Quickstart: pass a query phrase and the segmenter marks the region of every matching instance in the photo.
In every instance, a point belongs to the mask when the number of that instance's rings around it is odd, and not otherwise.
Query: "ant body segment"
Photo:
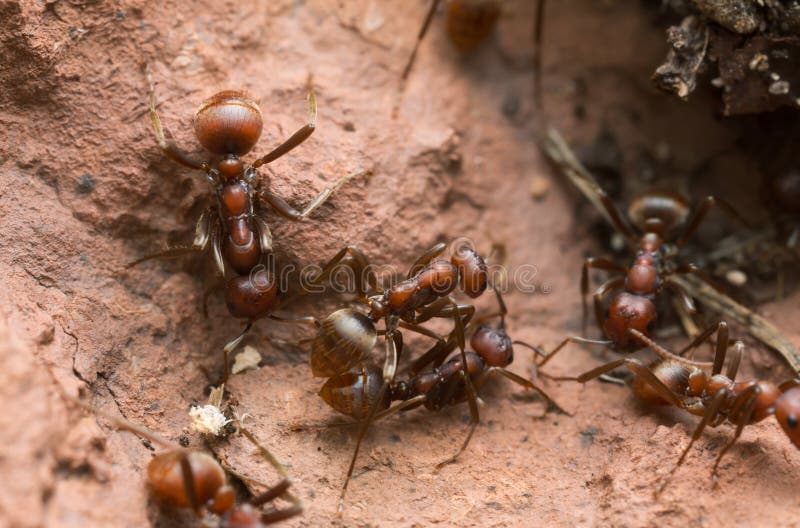
[[[190,508],[202,522],[202,526],[209,528],[261,528],[301,514],[304,508],[297,498],[289,492],[291,482],[286,476],[284,469],[248,431],[242,428],[242,433],[256,446],[284,477],[279,483],[251,498],[248,502],[236,505],[236,493],[227,481],[226,472],[217,460],[205,451],[177,446],[146,428],[122,418],[107,414],[79,399],[68,395],[59,387],[64,398],[109,421],[118,429],[127,430],[167,449],[153,456],[147,467],[147,483],[154,497],[167,506],[180,509]],[[272,506],[265,511],[260,508],[275,501],[279,496],[291,501],[293,505],[284,509],[278,509]]]
[[[259,178],[258,168],[276,160],[304,142],[316,129],[316,101],[309,77],[308,123],[270,152],[246,166],[240,157],[251,151],[259,139],[263,124],[262,114],[257,104],[242,91],[222,91],[203,102],[195,113],[194,128],[198,141],[211,154],[221,158],[215,167],[205,161],[198,161],[177,146],[168,130],[164,128],[156,110],[154,83],[148,69],[149,97],[149,112],[159,147],[166,156],[184,167],[204,172],[217,197],[217,203],[203,211],[198,220],[193,244],[188,247],[179,247],[144,257],[132,262],[128,268],[154,258],[172,258],[186,254],[211,250],[216,269],[225,282],[225,302],[232,316],[248,321],[244,331],[225,346],[225,380],[228,375],[228,355],[241,341],[256,319],[269,315],[278,305],[278,286],[271,272],[264,265],[271,256],[273,240],[268,224],[258,211],[258,202],[262,201],[279,214],[289,220],[300,221],[307,217],[328,199],[340,186],[357,177],[367,175],[370,171],[360,170],[343,177],[324,190],[300,212],[268,189],[259,190],[255,188]]]

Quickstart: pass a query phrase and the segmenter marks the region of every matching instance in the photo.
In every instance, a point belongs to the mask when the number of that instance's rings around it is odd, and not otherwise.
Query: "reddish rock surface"
[[[143,62],[153,66],[161,115],[180,143],[199,153],[190,123],[198,103],[221,88],[244,88],[259,99],[267,122],[257,152],[266,151],[304,123],[304,79],[313,72],[319,107],[318,130],[307,143],[273,165],[272,188],[295,204],[304,204],[335,178],[359,167],[372,168],[374,177],[347,185],[309,221],[293,223],[269,216],[281,264],[318,264],[348,242],[359,245],[376,263],[408,266],[419,253],[437,241],[468,235],[485,252],[494,241],[509,245],[509,266],[535,265],[537,293],[510,292],[510,331],[515,338],[552,347],[566,334],[581,331],[577,276],[584,253],[599,251],[575,200],[536,150],[530,73],[532,6],[521,0],[508,2],[496,36],[475,55],[462,61],[447,41],[438,16],[402,95],[398,80],[427,4],[418,0],[269,2],[126,3],[0,3],[0,366],[0,395],[6,407],[0,417],[1,526],[177,526],[186,518],[162,512],[148,496],[142,477],[151,453],[141,441],[63,403],[53,379],[71,391],[86,385],[93,404],[146,426],[177,442],[183,435],[196,447],[204,442],[188,429],[188,407],[205,401],[206,371],[220,371],[222,346],[240,329],[218,294],[211,295],[209,319],[199,312],[204,289],[214,281],[210,263],[203,258],[147,263],[126,272],[124,264],[166,245],[189,242],[197,215],[212,199],[205,179],[166,160],[158,150],[148,120]],[[687,443],[696,418],[639,406],[624,387],[545,383],[552,395],[575,416],[544,414],[542,402],[499,380],[485,395],[480,428],[459,461],[434,474],[433,465],[456,449],[466,431],[464,406],[434,415],[420,410],[376,424],[363,446],[344,512],[344,525],[583,526],[716,526],[733,521],[745,525],[791,526],[800,523],[800,455],[772,419],[748,428],[723,462],[719,482],[710,480],[710,464],[733,430],[728,425],[704,434],[667,491],[657,500],[652,491]],[[588,1],[555,2],[547,18],[546,90],[549,116],[579,142],[591,139],[600,121],[614,124],[624,149],[637,142],[667,142],[677,168],[687,170],[706,154],[731,144],[733,133],[708,112],[661,97],[646,85],[647,76],[664,52],[663,36],[640,4],[616,2],[602,8]],[[322,382],[311,377],[306,355],[269,346],[265,336],[300,336],[300,331],[263,321],[248,341],[264,355],[264,367],[235,376],[230,387],[252,429],[288,467],[307,513],[287,525],[317,526],[330,523],[356,436],[347,430],[290,432],[290,424],[335,418],[315,394]],[[274,482],[275,475],[240,437],[213,446],[237,471]],[[790,376],[780,359],[753,344],[743,375]],[[797,295],[761,309],[797,343]],[[602,361],[577,346],[552,363],[551,373],[571,376]],[[288,313],[324,315],[334,302],[295,304]],[[528,192],[534,177],[552,180],[542,201],[533,201]],[[528,374],[531,359],[520,349],[512,370]],[[574,119],[570,108],[578,100],[587,108],[587,120]],[[577,74],[591,78],[588,92],[574,89]]]

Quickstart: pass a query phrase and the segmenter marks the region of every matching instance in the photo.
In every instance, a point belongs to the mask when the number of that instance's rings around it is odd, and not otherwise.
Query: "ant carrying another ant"
[[[262,202],[286,219],[297,221],[305,219],[329,198],[342,185],[355,178],[370,174],[368,170],[359,170],[341,178],[324,190],[300,212],[268,189],[269,179],[258,174],[258,168],[276,160],[306,141],[316,129],[317,107],[310,76],[308,83],[308,123],[271,151],[246,166],[240,157],[251,151],[258,141],[263,125],[262,114],[256,102],[242,91],[222,91],[203,102],[194,115],[194,130],[199,143],[211,154],[221,158],[213,168],[209,162],[196,160],[177,146],[168,130],[162,124],[156,109],[154,84],[148,68],[147,77],[149,85],[149,110],[153,128],[160,148],[165,155],[182,166],[204,172],[217,197],[217,203],[202,212],[197,222],[194,243],[188,247],[178,247],[143,257],[131,263],[130,267],[154,258],[170,258],[210,250],[218,273],[225,281],[225,301],[231,315],[247,321],[244,331],[224,347],[224,381],[228,379],[228,355],[241,341],[257,319],[267,316],[279,305],[277,284],[269,267],[273,244],[272,232],[258,207]],[[264,183],[266,188],[256,189],[258,182]]]

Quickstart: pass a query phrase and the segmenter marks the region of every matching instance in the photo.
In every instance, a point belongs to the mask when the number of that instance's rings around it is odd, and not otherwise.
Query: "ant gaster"
[[[459,52],[466,54],[478,47],[494,30],[501,13],[501,2],[497,0],[447,0],[446,26],[449,39]],[[403,79],[407,78],[413,65],[418,49],[426,34],[441,0],[432,0],[430,7],[418,34],[414,47],[402,74]]]
[[[304,142],[316,130],[316,101],[309,77],[308,123],[270,152],[246,166],[240,157],[252,151],[262,132],[263,120],[259,106],[242,91],[221,91],[202,103],[194,115],[194,130],[199,143],[212,155],[222,157],[214,168],[208,162],[196,160],[177,146],[168,130],[163,127],[155,107],[155,94],[153,80],[148,69],[151,122],[160,148],[167,157],[188,168],[204,172],[216,192],[217,204],[206,209],[198,218],[193,246],[175,248],[142,258],[132,263],[128,267],[153,258],[174,257],[193,252],[204,252],[210,248],[219,274],[225,279],[225,301],[231,315],[248,321],[244,331],[225,346],[225,379],[228,372],[228,355],[241,341],[256,319],[266,316],[278,305],[278,287],[271,273],[264,265],[272,251],[272,235],[266,221],[256,210],[257,198],[287,219],[298,221],[307,217],[328,199],[337,188],[356,177],[366,175],[370,171],[360,170],[343,177],[324,190],[300,212],[268,189],[258,190],[254,187],[259,179],[258,168],[276,160]]]

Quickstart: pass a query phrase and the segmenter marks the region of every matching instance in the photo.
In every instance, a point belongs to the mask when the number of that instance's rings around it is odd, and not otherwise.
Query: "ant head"
[[[488,271],[486,263],[482,257],[468,245],[464,244],[455,251],[451,258],[451,262],[458,268],[460,285],[462,290],[471,298],[477,298],[485,291],[488,285]]]
[[[317,377],[329,377],[344,373],[356,365],[368,354],[372,351],[377,341],[377,332],[373,321],[364,315],[352,309],[340,309],[326,317],[318,329],[312,345],[311,366],[313,375]]]
[[[616,296],[609,306],[607,318],[603,325],[604,332],[609,339],[613,341],[616,349],[620,351],[632,351],[642,348],[643,344],[633,337],[629,329],[637,330],[646,336],[650,336],[650,329],[656,320],[657,314],[655,306],[648,298],[623,292]]]
[[[628,208],[628,215],[633,224],[644,233],[654,233],[662,236],[673,228],[683,223],[689,215],[689,207],[685,199],[676,193],[668,191],[649,191],[633,199]]]
[[[161,500],[170,505],[177,507],[189,507],[205,505],[216,497],[221,488],[225,488],[225,472],[213,457],[201,451],[190,451],[179,449],[158,454],[150,462],[147,469],[148,481],[155,495]],[[194,494],[199,504],[192,505],[186,492],[183,460],[186,460],[191,471],[191,478],[194,488]]]
[[[775,404],[775,414],[778,421],[788,437],[797,448],[800,448],[800,387],[795,387],[786,391],[780,396]]]
[[[373,403],[377,398],[383,383],[382,370],[374,365],[362,365],[357,368],[338,376],[331,377],[323,386],[318,394],[326,403],[338,412],[359,420],[366,418]],[[378,403],[378,411],[388,409],[390,404],[390,391],[385,391],[384,401]]]
[[[513,348],[511,339],[503,329],[499,328],[497,329],[484,326],[480,326],[474,333],[470,341],[470,345],[485,363],[490,366],[505,367],[509,365],[513,360]]]
[[[256,144],[262,131],[263,121],[261,112],[257,104],[246,96],[243,92],[235,91],[222,91],[203,102],[195,113],[194,122],[195,133],[200,143],[209,151],[218,155],[228,155],[241,156],[250,151]]]

